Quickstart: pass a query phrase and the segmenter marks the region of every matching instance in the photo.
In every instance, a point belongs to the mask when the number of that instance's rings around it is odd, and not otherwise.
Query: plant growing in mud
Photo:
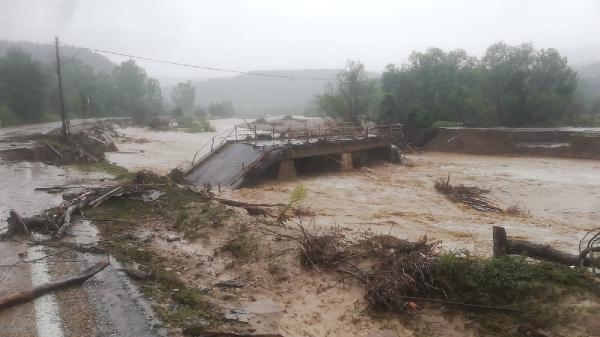
[[[304,200],[305,200],[308,193],[308,188],[302,184],[298,184],[293,190],[290,194],[288,202],[285,206],[282,207],[276,220],[281,223],[288,219],[290,211],[295,208],[301,208]]]
[[[247,233],[242,233],[230,240],[222,247],[222,250],[231,253],[235,257],[241,259],[249,259],[256,256],[259,248],[259,243],[258,239],[255,235]]]
[[[232,216],[232,211],[228,209],[222,204],[213,205],[207,202],[194,202],[187,204],[180,209],[174,220],[174,229],[183,232],[186,237],[194,239],[203,236],[203,230],[207,227],[218,227],[227,219]]]

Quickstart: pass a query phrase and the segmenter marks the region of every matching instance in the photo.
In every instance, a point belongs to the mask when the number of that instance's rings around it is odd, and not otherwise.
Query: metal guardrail
[[[210,145],[210,150],[204,157],[209,155],[223,144],[227,142],[237,142],[242,141],[246,142],[266,140],[278,140],[290,143],[299,141],[308,142],[312,140],[316,140],[330,142],[337,142],[373,138],[401,138],[403,135],[403,124],[398,124],[359,126],[347,123],[342,123],[334,125],[320,125],[301,128],[281,127],[272,122],[270,130],[263,127],[259,129],[256,124],[253,125],[247,124],[247,127],[239,126],[226,130],[216,135],[196,151],[191,163],[192,168],[196,163],[196,158],[201,151]]]

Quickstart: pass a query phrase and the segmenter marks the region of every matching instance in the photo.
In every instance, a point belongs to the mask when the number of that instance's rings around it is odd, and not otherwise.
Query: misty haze
[[[593,1],[469,1],[294,1],[158,1],[0,0],[0,204],[0,336],[172,336],[243,337],[600,336],[600,163],[600,3]]]

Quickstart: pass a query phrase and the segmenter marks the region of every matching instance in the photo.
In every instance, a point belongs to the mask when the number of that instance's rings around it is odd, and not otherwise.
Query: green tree
[[[333,118],[358,124],[360,121],[368,119],[377,103],[377,97],[378,93],[374,80],[369,79],[363,64],[357,61],[349,60],[344,70],[338,74],[335,86],[329,85],[324,93],[316,96],[316,103],[321,112]]]
[[[129,60],[124,62],[113,70],[113,77],[115,85],[116,99],[116,104],[118,112],[123,115],[129,115],[138,120],[145,120],[157,115],[163,111],[162,104],[162,98],[160,86],[157,80],[148,77],[144,69],[140,67],[133,60]]]
[[[0,127],[2,127],[14,125],[19,123],[19,120],[12,110],[2,103],[0,101]]]
[[[63,89],[65,100],[66,109],[72,117],[83,118],[101,114],[98,110],[98,107],[92,108],[92,104],[96,102],[97,83],[96,76],[92,67],[83,63],[78,60],[74,59],[63,63],[62,69],[63,79]],[[58,97],[58,88],[53,84],[52,97]]]
[[[233,105],[230,101],[225,101],[225,100],[220,102],[214,103],[210,102],[208,109],[209,114],[213,117],[222,118],[229,118],[234,116],[235,115],[235,111]]]
[[[577,85],[577,76],[555,49],[545,49],[537,50],[530,44],[523,44],[519,46],[510,46],[504,43],[496,43],[488,48],[485,56],[479,61],[462,50],[446,52],[436,48],[430,48],[424,53],[413,52],[409,59],[409,63],[399,67],[392,65],[388,66],[382,76],[382,89],[386,94],[379,106],[378,120],[389,122],[404,122],[410,127],[428,127],[437,121],[460,122],[466,125],[483,126],[501,125],[508,126],[523,126],[557,124],[574,119],[575,107],[573,103],[573,95]]]
[[[94,94],[90,99],[90,107],[92,115],[101,116],[115,116],[117,113],[117,97],[116,90],[117,90],[114,79],[111,74],[103,71],[97,73],[95,79]]]
[[[516,46],[512,46],[499,42],[489,47],[482,61],[483,74],[487,97],[500,123],[506,126],[524,126],[545,124],[549,122],[557,122],[562,120],[570,103],[577,86],[577,80],[576,73],[568,66],[566,58],[561,57],[555,49],[546,49],[536,50],[531,44],[527,43]]]
[[[477,59],[468,55],[464,50],[458,50],[446,52],[436,48],[430,48],[424,53],[413,52],[409,58],[409,63],[401,67],[389,64],[382,76],[382,88],[386,93],[379,107],[379,120],[386,122],[401,122],[417,127],[426,127],[437,121],[447,121],[471,123],[477,118],[480,105],[479,80],[477,70]]]
[[[46,88],[50,76],[49,70],[40,63],[32,60],[31,56],[19,49],[9,49],[4,58],[0,59],[0,98],[19,120],[26,122],[40,121],[43,117],[46,94]]]
[[[189,79],[187,82],[182,82],[177,84],[177,85],[173,90],[171,94],[171,98],[175,106],[181,109],[184,115],[191,115],[194,107],[195,95],[195,88],[192,83]]]

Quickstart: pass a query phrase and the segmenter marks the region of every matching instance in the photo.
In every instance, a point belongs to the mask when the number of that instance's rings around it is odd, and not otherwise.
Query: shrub
[[[14,112],[4,104],[0,104],[0,127],[15,125],[19,123],[19,120]]]

